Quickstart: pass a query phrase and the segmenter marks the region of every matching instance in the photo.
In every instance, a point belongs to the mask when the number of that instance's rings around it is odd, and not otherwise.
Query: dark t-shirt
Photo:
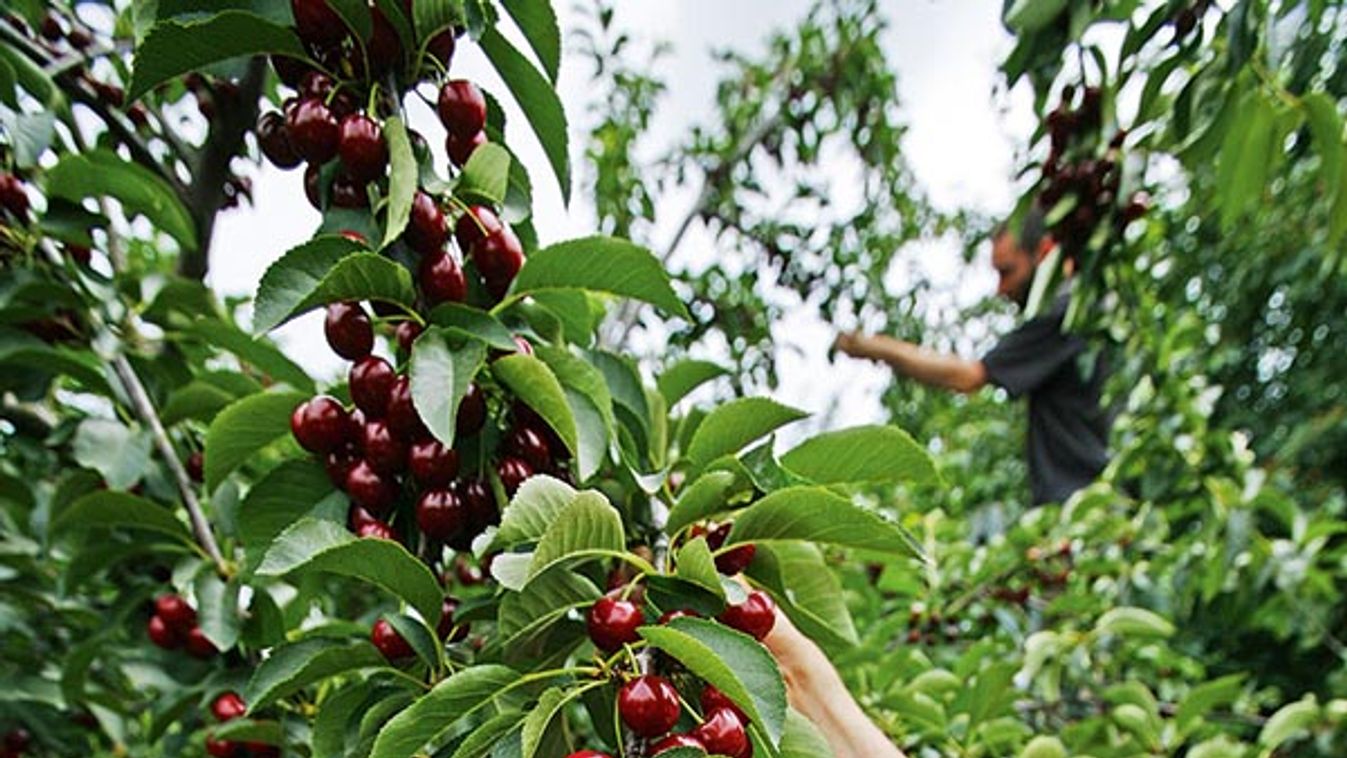
[[[1062,288],[1049,311],[1029,320],[1007,335],[982,359],[990,381],[1006,390],[1014,397],[1028,394],[1029,416],[1027,443],[1028,466],[1034,503],[1060,502],[1095,479],[1106,465],[1110,414],[1100,406],[1100,394],[1107,370],[1102,351],[1091,352],[1082,337],[1062,332],[1062,323],[1070,298],[1069,288]]]

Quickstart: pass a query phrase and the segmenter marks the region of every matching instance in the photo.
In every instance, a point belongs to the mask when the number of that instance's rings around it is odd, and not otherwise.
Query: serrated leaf
[[[151,451],[153,444],[149,434],[143,430],[133,429],[119,422],[106,419],[88,418],[78,424],[71,447],[72,456],[80,465],[97,471],[103,478],[107,486],[113,489],[124,490],[136,484],[149,472]]]
[[[750,397],[730,401],[710,412],[698,427],[689,444],[684,456],[695,469],[699,469],[719,457],[735,453],[747,445],[780,427],[806,417],[806,413],[762,397]]]
[[[830,758],[835,754],[828,742],[811,721],[792,708],[788,708],[783,734],[780,745],[780,758]]]
[[[277,53],[304,60],[307,56],[299,39],[291,28],[272,23],[254,14],[235,10],[228,10],[198,20],[186,21],[168,20],[157,23],[137,46],[131,80],[127,93],[127,102],[133,102],[157,85],[183,74],[204,69],[217,63],[245,56]]]
[[[456,722],[493,703],[496,698],[519,680],[519,675],[511,669],[496,665],[484,665],[465,669],[442,681],[432,690],[412,703],[385,724],[375,740],[370,758],[410,758],[423,746],[445,732]]]
[[[357,300],[375,300],[410,309],[417,298],[410,271],[400,264],[377,253],[350,251],[361,246],[346,239],[344,245],[337,242],[339,238],[323,237],[291,250],[267,270],[259,285],[254,307],[254,333],[266,332],[308,311],[338,301]]]
[[[705,383],[728,374],[728,370],[717,364],[707,361],[688,359],[674,364],[663,371],[657,380],[657,386],[667,405],[671,408],[693,390]]]
[[[724,593],[711,551],[704,536],[699,536],[687,542],[677,553],[675,561],[677,577],[697,585],[709,591],[723,601]]]
[[[363,681],[354,683],[323,699],[313,724],[311,741],[314,758],[344,758],[348,726],[368,698],[369,684]]]
[[[529,569],[530,581],[554,566],[581,558],[622,552],[625,548],[625,534],[620,513],[601,493],[585,491],[577,494],[544,533],[535,550]]]
[[[239,639],[242,621],[238,606],[240,586],[236,578],[226,583],[213,573],[203,573],[197,577],[194,586],[200,628],[207,638],[221,651],[231,650]]]
[[[384,236],[380,248],[385,248],[394,242],[404,231],[408,222],[418,182],[418,169],[406,128],[401,118],[397,116],[390,116],[385,122],[383,129],[389,152],[390,171],[387,218]],[[412,302],[410,298],[401,302],[408,304]]]
[[[475,758],[488,754],[491,747],[501,741],[504,737],[520,728],[525,716],[520,711],[506,711],[484,722],[471,732],[456,749],[451,758]]]
[[[686,319],[690,318],[684,305],[670,285],[668,274],[657,258],[649,250],[628,241],[610,237],[595,236],[562,242],[534,252],[529,255],[512,285],[511,296],[520,296],[532,292],[554,289],[576,289],[606,293],[650,303],[671,315]]]
[[[271,470],[251,488],[241,504],[237,518],[239,539],[248,548],[252,564],[260,561],[262,552],[271,541],[291,525],[306,516],[317,516],[319,511],[331,511],[339,521],[344,520],[347,508],[345,496],[333,487],[322,465],[314,460],[287,460]],[[327,502],[334,502],[331,508],[324,507]]]
[[[509,548],[521,543],[538,541],[561,512],[571,503],[577,493],[573,487],[549,475],[539,475],[530,478],[523,483],[503,513],[501,523],[491,543],[491,549]]]
[[[721,691],[745,712],[751,722],[764,730],[773,744],[779,744],[783,733],[787,707],[784,682],[775,660],[766,648],[749,636],[709,620],[683,617],[675,619],[665,626],[644,626],[639,629],[640,634],[653,645],[676,659],[692,672]]]
[[[125,492],[98,491],[80,497],[59,513],[53,521],[50,528],[53,533],[74,529],[109,528],[125,528],[157,532],[190,543],[192,538],[186,527],[174,514],[155,502]]]
[[[513,338],[513,333],[500,321],[485,311],[459,303],[444,303],[431,310],[428,321],[437,326],[459,330],[476,338],[495,348],[508,351],[516,351],[518,347]]]
[[[765,496],[752,505],[737,512],[726,545],[748,542],[754,543],[798,540],[871,550],[887,553],[916,556],[921,556],[920,547],[898,526],[840,496],[820,487],[800,486],[775,491]]]
[[[727,500],[736,481],[734,474],[726,471],[711,471],[699,477],[684,489],[669,514],[666,524],[666,530],[671,533],[675,533],[695,522],[711,516],[728,508]]]
[[[480,46],[511,92],[517,102],[529,104],[524,113],[540,143],[558,181],[564,202],[568,203],[570,194],[570,168],[568,150],[568,129],[564,109],[555,89],[549,81],[537,72],[531,63],[494,28],[487,28],[478,41]]]
[[[486,359],[486,348],[480,341],[458,338],[454,348],[445,329],[434,327],[425,331],[414,343],[409,366],[410,385],[413,402],[420,417],[434,436],[447,446],[453,446],[458,407],[469,386]]]
[[[487,142],[474,149],[460,175],[455,194],[466,200],[486,201],[494,205],[503,205],[508,186],[511,158],[509,153],[500,145],[491,142]]]
[[[317,391],[313,379],[297,364],[291,360],[276,346],[260,339],[254,338],[231,324],[216,320],[202,318],[192,323],[185,331],[213,346],[234,354],[243,363],[250,364],[275,379],[286,383],[298,390],[311,393]]]
[[[905,431],[896,427],[875,425],[857,427],[825,433],[809,438],[782,456],[780,462],[787,469],[818,484],[893,483],[927,484],[937,482],[939,477],[929,454]]]
[[[540,415],[573,454],[577,448],[577,434],[574,417],[558,379],[547,365],[531,355],[518,353],[495,360],[491,365],[492,374],[521,401]]]
[[[356,538],[340,524],[305,517],[280,534],[267,551],[256,573],[263,576],[283,576],[299,571],[318,571],[356,578],[378,586],[401,598],[416,609],[431,627],[440,619],[442,591],[435,577],[421,561],[396,542],[375,538]]]
[[[771,591],[786,614],[803,633],[827,647],[844,647],[859,644],[859,638],[840,583],[837,577],[824,561],[821,551],[814,545],[803,542],[778,542],[758,545],[754,560],[747,570],[747,575]]]
[[[498,610],[497,627],[505,649],[524,643],[566,615],[570,609],[589,606],[603,594],[590,580],[579,574],[565,570],[547,571],[526,585],[521,591],[506,593],[502,599]]]
[[[376,648],[366,640],[346,640],[323,637],[314,637],[278,647],[256,667],[242,695],[251,714],[266,709],[272,702],[285,698],[320,680],[345,672],[386,665],[386,661]]]
[[[304,394],[292,392],[272,392],[252,395],[235,402],[217,414],[207,431],[204,453],[204,472],[207,491],[212,491],[231,473],[258,451],[290,433],[289,418],[294,409],[309,398]]]
[[[90,197],[110,197],[119,201],[128,215],[143,215],[157,228],[171,236],[187,251],[198,248],[197,232],[192,216],[173,188],[151,169],[123,159],[111,150],[96,149],[89,152],[65,155],[46,175],[46,191],[49,197],[59,197],[78,204]]]
[[[573,690],[568,693],[557,687],[552,687],[542,693],[534,707],[530,709],[523,723],[521,734],[521,758],[533,758],[537,751],[548,726],[562,708],[582,690]]]

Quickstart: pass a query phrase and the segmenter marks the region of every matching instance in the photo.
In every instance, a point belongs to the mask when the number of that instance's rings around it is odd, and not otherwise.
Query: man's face
[[[998,274],[998,295],[1012,301],[1022,308],[1026,306],[1029,292],[1035,270],[1035,261],[1033,256],[1019,247],[1013,233],[1003,233],[993,241],[992,256],[992,263]]]

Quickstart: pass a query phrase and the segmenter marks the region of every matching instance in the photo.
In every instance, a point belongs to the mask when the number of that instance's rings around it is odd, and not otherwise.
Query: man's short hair
[[[1015,233],[1016,242],[1021,251],[1031,256],[1035,254],[1046,233],[1045,213],[1035,204],[1027,209],[1018,220],[1013,217],[1000,222],[993,228],[992,237],[994,241],[1009,233]]]

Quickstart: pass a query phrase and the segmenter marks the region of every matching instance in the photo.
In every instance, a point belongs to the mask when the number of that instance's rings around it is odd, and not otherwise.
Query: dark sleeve
[[[1061,328],[1065,309],[1055,307],[1050,312],[1026,322],[1003,338],[982,360],[990,382],[1005,389],[1014,397],[1034,390],[1080,353],[1085,345],[1084,340],[1075,335],[1064,333]]]

